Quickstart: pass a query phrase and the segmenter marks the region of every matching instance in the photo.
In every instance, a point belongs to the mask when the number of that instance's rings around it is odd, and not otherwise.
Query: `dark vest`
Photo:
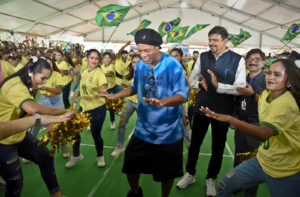
[[[216,60],[214,54],[210,51],[202,53],[200,57],[201,67],[201,73],[206,80],[208,87],[208,91],[200,90],[197,98],[195,108],[195,112],[203,114],[199,109],[202,105],[204,107],[208,107],[217,113],[228,114],[232,115],[234,111],[234,96],[229,94],[221,94],[217,93],[215,88],[212,86],[210,74],[206,71],[209,69],[214,73],[219,83],[228,84],[233,85],[237,69],[242,56],[229,50],[224,53]]]

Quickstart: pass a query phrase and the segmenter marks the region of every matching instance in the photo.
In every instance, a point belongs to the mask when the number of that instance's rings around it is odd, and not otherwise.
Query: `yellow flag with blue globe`
[[[171,21],[167,22],[162,22],[159,27],[158,30],[159,33],[162,37],[170,32],[174,27],[178,26],[181,21],[181,20],[179,17]]]
[[[97,11],[96,21],[99,27],[100,26],[117,26],[121,23],[125,16],[131,8],[131,6],[123,6],[112,4],[105,6],[100,8],[98,12]]]
[[[126,34],[129,35],[135,36],[136,32],[141,29],[147,28],[152,22],[148,20],[144,19],[139,25],[136,29],[129,33]]]
[[[188,39],[190,36],[199,31],[203,29],[208,26],[210,25],[208,24],[198,24],[196,25],[192,28],[191,29],[186,35],[184,39]]]
[[[180,43],[184,40],[186,32],[188,31],[189,26],[184,26],[186,27],[175,27],[168,33],[167,42],[172,43]]]
[[[289,28],[285,34],[282,39],[283,40],[291,41],[293,39],[299,34],[300,34],[300,24],[292,24]]]

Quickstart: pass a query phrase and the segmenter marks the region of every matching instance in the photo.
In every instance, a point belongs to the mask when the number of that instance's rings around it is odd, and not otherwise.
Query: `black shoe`
[[[141,187],[139,187],[139,190],[137,194],[130,193],[132,192],[130,191],[128,192],[127,197],[143,197],[143,193]]]

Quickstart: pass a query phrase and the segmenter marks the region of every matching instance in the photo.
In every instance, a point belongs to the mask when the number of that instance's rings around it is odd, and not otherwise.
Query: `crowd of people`
[[[117,124],[114,111],[109,111],[111,130],[118,129],[116,147],[110,156],[117,157],[125,151],[124,162],[122,172],[126,174],[130,188],[127,197],[142,197],[143,191],[139,184],[140,174],[152,174],[154,181],[161,182],[162,187],[161,195],[165,197],[169,196],[175,178],[182,177],[176,184],[177,189],[184,189],[196,182],[196,166],[201,146],[208,130],[211,126],[212,138],[211,155],[205,180],[207,196],[229,196],[242,191],[245,196],[256,196],[259,184],[265,182],[272,196],[298,196],[300,192],[300,119],[299,113],[300,99],[300,56],[296,51],[282,53],[275,57],[267,57],[261,49],[251,49],[243,56],[234,52],[227,47],[228,33],[224,27],[215,26],[208,33],[209,50],[200,54],[195,50],[188,62],[181,48],[174,48],[166,52],[161,52],[162,36],[153,29],[142,29],[137,32],[134,39],[138,51],[126,51],[127,43],[115,54],[110,52],[101,53],[94,48],[83,52],[81,46],[75,45],[66,51],[59,48],[29,47],[23,44],[17,45],[3,41],[0,54],[0,174],[6,197],[20,196],[23,185],[23,175],[19,157],[34,162],[39,166],[43,180],[52,196],[62,196],[57,180],[54,165],[54,160],[47,148],[39,146],[37,136],[41,125],[48,125],[68,120],[78,111],[69,109],[71,105],[80,107],[76,110],[88,112],[91,117],[90,129],[96,150],[96,165],[101,168],[106,166],[103,151],[104,142],[101,133],[107,112],[105,100],[121,98],[126,98],[126,103],[119,114],[120,118]],[[224,149],[230,126],[234,129],[235,156],[233,169],[222,178],[216,188],[216,180],[221,169]],[[72,153],[64,146],[63,156],[69,158],[65,168],[72,168],[85,157],[80,152],[81,136],[77,134]],[[135,111],[138,117],[133,135],[126,148],[124,142],[127,122]],[[191,88],[198,90],[195,106],[186,107]],[[188,152],[185,174],[183,172],[183,142],[185,142]],[[257,155],[243,162],[239,155],[256,151]],[[272,58],[272,64],[265,64]]]

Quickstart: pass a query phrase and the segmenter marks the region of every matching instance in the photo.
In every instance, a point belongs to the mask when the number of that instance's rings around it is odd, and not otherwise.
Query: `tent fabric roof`
[[[220,25],[226,27],[229,33],[235,34],[239,34],[240,27],[249,32],[253,36],[240,45],[242,46],[261,47],[281,47],[285,44],[281,40],[290,25],[294,23],[300,24],[300,0],[63,0],[2,0],[0,3],[0,30],[42,37],[59,34],[65,35],[83,36],[85,41],[118,42],[130,41],[134,38],[127,34],[136,28],[144,18],[152,22],[149,27],[157,30],[162,21],[169,21],[179,17],[181,18],[180,26],[193,26],[197,24],[212,24],[209,26],[193,35],[188,39],[183,41],[183,44],[194,44],[207,45],[207,32],[215,25]],[[127,5],[133,6],[118,27],[98,27],[94,19],[99,8],[110,4]],[[287,46],[295,48],[300,48],[300,39],[299,37],[286,44]]]

